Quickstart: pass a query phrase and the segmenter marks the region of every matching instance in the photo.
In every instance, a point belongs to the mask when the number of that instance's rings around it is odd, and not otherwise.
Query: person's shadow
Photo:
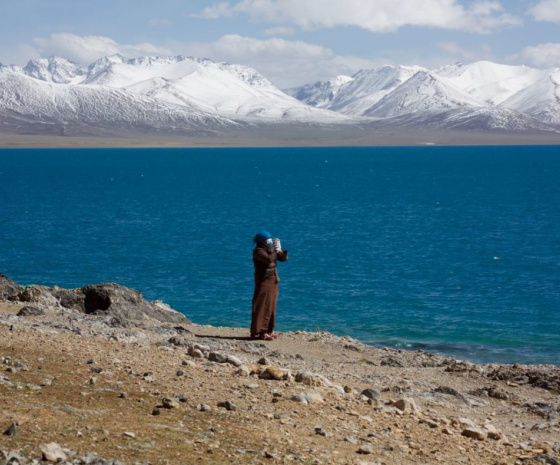
[[[256,342],[261,341],[257,338],[253,338],[249,336],[224,336],[202,335],[194,335],[198,338],[203,338],[218,339],[229,340],[250,341],[254,341]]]

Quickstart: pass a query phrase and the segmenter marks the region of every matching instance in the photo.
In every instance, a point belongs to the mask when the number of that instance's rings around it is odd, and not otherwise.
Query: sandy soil
[[[277,340],[268,342],[250,340],[246,329],[144,322],[119,325],[110,319],[58,311],[39,316],[16,316],[23,304],[0,302],[0,429],[0,461],[11,452],[30,459],[41,459],[41,444],[59,443],[69,463],[86,463],[86,454],[95,453],[106,460],[118,459],[126,463],[258,463],[511,464],[556,463],[560,454],[560,396],[554,384],[559,379],[560,367],[478,366],[426,353],[373,348],[351,339],[324,333],[297,332],[280,334]],[[537,386],[542,379],[550,380],[546,389]]]

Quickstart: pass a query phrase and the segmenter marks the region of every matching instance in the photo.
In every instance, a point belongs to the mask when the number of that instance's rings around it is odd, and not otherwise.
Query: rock
[[[13,281],[4,275],[5,274],[0,273],[0,300],[11,300],[15,299],[22,289],[22,287],[18,285]]]
[[[238,358],[232,355],[227,355],[226,358],[226,362],[232,365],[237,367],[241,367],[243,365],[242,361]]]
[[[503,438],[503,434],[498,430],[492,424],[486,423],[484,427],[486,429],[487,433],[489,439],[498,440],[502,439]]]
[[[368,388],[366,389],[364,389],[361,393],[361,395],[366,397],[369,399],[379,399],[381,396],[380,392],[374,389]]]
[[[17,431],[16,432],[16,427],[15,423],[12,423],[8,428],[6,431],[4,431],[3,435],[10,436],[15,436]]]
[[[453,426],[465,427],[469,427],[476,428],[476,424],[470,419],[465,417],[456,417],[458,418],[453,418],[452,417],[451,422]]]
[[[358,449],[357,453],[366,455],[371,454],[373,453],[373,449],[371,445],[366,445],[363,445]]]
[[[37,307],[30,306],[26,306],[22,308],[21,308],[17,315],[18,316],[22,317],[27,316],[40,316],[45,315],[45,311]]]
[[[308,392],[306,393],[293,395],[291,399],[293,401],[305,404],[309,404],[325,402],[321,394],[316,392]]]
[[[66,455],[59,444],[55,443],[51,443],[45,444],[39,446],[40,449],[43,455],[43,460],[51,462],[63,461],[67,459]]]
[[[258,364],[263,365],[270,365],[270,361],[265,357],[261,357],[263,358],[259,359]]]
[[[204,358],[204,356],[203,352],[199,349],[193,347],[189,347],[188,352],[189,355],[195,358]]]
[[[470,427],[466,427],[461,433],[461,435],[467,437],[476,439],[481,441],[487,439],[488,435],[488,431],[486,429],[482,428]]]
[[[394,407],[401,411],[406,413],[417,414],[421,413],[420,409],[412,398],[407,398],[405,397],[393,403]]]
[[[331,382],[326,378],[322,375],[310,372],[299,372],[296,376],[295,380],[309,386],[313,386],[317,387],[322,386],[330,386]]]
[[[135,433],[131,432],[124,432],[123,435],[125,437],[131,438],[135,438],[136,437]]]
[[[210,352],[208,358],[209,361],[219,363],[226,363],[228,358],[224,355],[218,352]]]
[[[170,409],[174,409],[179,407],[179,402],[177,399],[169,398],[165,398],[162,400],[162,404],[163,408]]]
[[[242,366],[238,368],[239,369],[235,371],[234,375],[243,377],[247,377],[250,376],[250,372],[251,373],[249,368],[243,365]]]
[[[211,409],[211,407],[209,405],[205,404],[198,404],[197,406],[197,410],[202,411],[210,411]]]
[[[186,396],[182,395],[177,395],[176,398],[179,402],[184,403],[188,403],[188,398]]]
[[[280,381],[278,380],[283,380],[287,379],[289,373],[277,367],[272,366],[268,366],[266,369],[259,374],[259,378],[264,379],[270,379]]]
[[[237,406],[229,401],[224,401],[226,402],[219,402],[217,405],[218,407],[223,408],[229,411],[235,411],[237,408]]]
[[[161,414],[161,410],[157,405],[152,411],[152,415],[155,416],[159,415]]]
[[[86,286],[80,290],[84,297],[84,305],[85,313],[90,314],[108,314],[119,317],[125,320],[142,320],[151,319],[159,321],[175,323],[187,323],[189,322],[184,315],[158,303],[154,304],[145,300],[139,291],[114,283],[105,283]]]
[[[331,435],[320,426],[316,427],[315,428],[315,434],[318,435],[325,437],[330,437]]]
[[[184,371],[182,370],[177,370],[176,372],[176,376],[180,377],[184,375]]]

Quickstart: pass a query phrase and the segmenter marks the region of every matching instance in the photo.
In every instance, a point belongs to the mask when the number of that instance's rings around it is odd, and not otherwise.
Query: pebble
[[[235,411],[237,408],[237,406],[229,401],[224,401],[226,402],[220,402],[216,405],[219,406],[217,407],[224,408],[229,411]]]
[[[482,428],[470,427],[466,427],[468,428],[463,429],[461,435],[467,437],[476,439],[481,441],[487,439],[488,435],[488,431],[486,429]]]
[[[16,432],[16,427],[15,423],[12,423],[8,428],[6,431],[4,431],[3,435],[10,436],[15,436],[17,431]]]
[[[177,399],[169,398],[165,398],[162,400],[162,404],[163,408],[170,409],[174,409],[179,407],[179,402]]]
[[[124,431],[123,436],[131,438],[135,438],[136,437],[135,433],[131,432],[125,432]]]
[[[373,449],[371,445],[363,445],[358,449],[357,453],[362,454],[369,454],[373,453]]]
[[[205,404],[198,404],[197,406],[197,410],[202,411],[210,411],[211,409],[211,407],[209,405]]]

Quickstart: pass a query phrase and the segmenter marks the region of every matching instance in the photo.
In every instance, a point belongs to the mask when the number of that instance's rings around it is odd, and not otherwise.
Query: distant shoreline
[[[308,138],[303,135],[285,133],[281,131],[278,135],[264,134],[262,138],[235,134],[230,137],[185,137],[177,135],[163,136],[136,135],[121,137],[104,137],[0,134],[0,149],[77,148],[226,148],[335,147],[388,147],[392,146],[411,147],[462,146],[523,146],[560,145],[560,134],[481,134],[461,132],[437,132],[405,131],[399,134],[382,135],[378,134],[340,134],[336,130],[334,135],[318,134]]]

